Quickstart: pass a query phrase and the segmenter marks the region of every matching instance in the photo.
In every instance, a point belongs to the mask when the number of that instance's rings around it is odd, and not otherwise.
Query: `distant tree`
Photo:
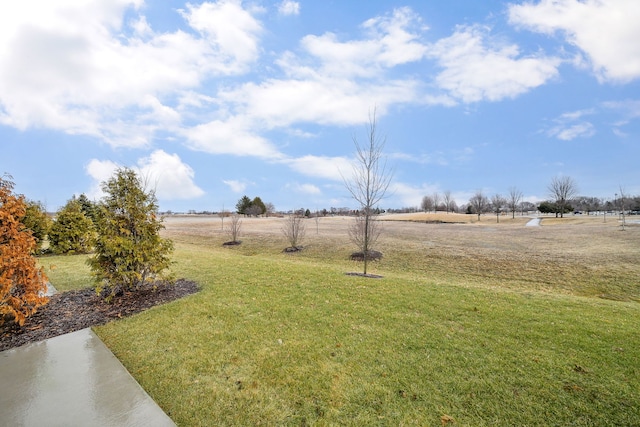
[[[542,201],[537,208],[539,212],[544,214],[549,213],[557,213],[558,211],[558,207],[554,202],[548,201]]]
[[[625,230],[626,222],[625,216],[626,210],[627,195],[625,190],[621,184],[619,187],[619,197],[621,217],[621,226],[623,231]]]
[[[421,204],[421,208],[425,213],[430,211],[434,208],[434,204],[433,199],[431,196],[423,196]]]
[[[319,234],[319,226],[320,218],[322,215],[322,213],[320,211],[316,210],[314,217],[314,219],[316,227],[316,234]]]
[[[34,201],[25,201],[25,208],[26,210],[25,215],[22,219],[22,222],[27,229],[31,231],[32,235],[36,240],[36,249],[41,250],[43,241],[45,240],[49,232],[51,225],[51,220],[47,214],[44,206],[42,203]]]
[[[275,212],[275,207],[273,203],[269,202],[265,203],[265,205],[266,210],[265,213],[265,214],[267,217],[274,214]]]
[[[297,215],[291,215],[286,219],[282,229],[282,231],[288,242],[290,246],[285,250],[290,252],[292,251],[296,251],[300,249],[299,245],[301,241],[304,237],[306,231],[304,221],[302,217]]]
[[[448,190],[443,193],[443,201],[446,212],[448,214],[451,208],[454,201],[451,191]]]
[[[257,207],[258,214],[256,215],[261,215],[265,213],[267,210],[266,206],[260,197],[256,197],[252,200],[251,205],[253,207]]]
[[[261,207],[258,205],[252,204],[247,208],[245,209],[244,213],[248,216],[254,216],[259,217],[257,216],[261,215],[262,211]]]
[[[307,219],[308,218],[311,216],[311,213],[309,209],[306,209],[304,213],[304,215]]]
[[[218,215],[221,220],[221,229],[224,230],[224,219],[230,216],[230,212],[225,209],[223,204],[222,210],[218,213]]]
[[[470,204],[472,210],[478,217],[478,221],[480,221],[480,216],[487,211],[489,205],[489,201],[487,197],[483,194],[481,190],[478,190],[471,198],[469,201],[469,206]]]
[[[562,208],[556,203],[552,201],[545,201],[540,203],[537,209],[542,213],[554,213],[558,217],[562,213],[569,213],[573,210],[571,205],[567,204]]]
[[[516,218],[515,217],[515,213],[519,206],[521,202],[523,197],[523,193],[515,187],[509,187],[509,194],[506,203],[512,214],[512,219]]]
[[[533,211],[537,210],[537,206],[534,203],[530,202],[524,201],[520,203],[520,208],[522,213],[525,212]]]
[[[495,194],[492,198],[491,200],[491,204],[493,211],[496,215],[496,218],[498,224],[499,222],[499,217],[503,209],[507,202],[506,199],[499,194]]]
[[[381,138],[377,132],[375,108],[373,114],[370,114],[367,132],[368,140],[366,144],[361,144],[354,135],[353,140],[356,151],[356,158],[353,168],[352,178],[348,180],[343,178],[347,189],[359,206],[360,215],[355,219],[355,226],[359,229],[361,234],[358,239],[353,237],[357,234],[351,233],[352,242],[358,246],[363,255],[363,274],[366,275],[369,255],[376,238],[375,232],[376,228],[375,207],[385,196],[390,184],[392,176],[383,159],[383,151],[387,138]]]
[[[94,234],[94,224],[91,219],[85,215],[79,202],[76,198],[72,198],[58,211],[49,231],[49,242],[52,252],[56,254],[63,254],[86,253],[90,252],[92,247],[92,241]]]
[[[97,210],[96,203],[93,202],[83,193],[78,196],[77,200],[80,205],[82,211],[88,219],[89,218],[94,224],[96,220]]]
[[[437,211],[439,207],[440,200],[440,196],[438,192],[434,192],[432,196],[431,196],[433,201],[434,213],[437,213]]]
[[[251,200],[248,196],[244,195],[237,203],[236,206],[236,210],[238,214],[246,214],[246,210],[249,209],[252,203]]]
[[[96,280],[96,291],[109,299],[126,291],[135,291],[146,283],[158,280],[165,280],[171,277],[166,273],[171,263],[170,255],[173,250],[172,241],[160,237],[160,230],[164,228],[162,221],[158,216],[158,209],[155,193],[145,189],[144,183],[132,169],[121,168],[107,181],[101,184],[105,196],[99,204],[97,219],[97,236],[95,240],[95,255],[87,261]]]
[[[42,268],[37,266],[37,260],[33,255],[37,246],[36,240],[30,231],[25,226],[22,220],[26,212],[26,206],[24,197],[13,194],[14,183],[9,175],[0,176],[0,326],[6,322],[15,322],[22,327],[27,318],[36,312],[39,307],[47,303],[48,299],[45,295],[47,279]]]
[[[578,189],[574,180],[569,177],[565,176],[563,177],[554,177],[548,187],[550,194],[555,201],[561,218],[562,218],[569,205],[570,200],[577,194]]]

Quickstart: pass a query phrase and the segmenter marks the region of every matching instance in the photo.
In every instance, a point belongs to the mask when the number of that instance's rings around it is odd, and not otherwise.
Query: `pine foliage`
[[[73,198],[62,208],[57,213],[56,218],[49,231],[49,241],[51,249],[54,253],[59,254],[88,253],[91,249],[91,242],[94,232],[94,228],[92,220],[86,216],[82,209],[82,206],[77,199]]]
[[[125,168],[118,170],[112,178],[103,184],[102,189],[106,195],[97,206],[96,217],[98,231],[94,246],[95,254],[88,261],[97,282],[96,291],[110,298],[123,292],[133,290],[148,282],[169,278],[164,274],[171,263],[169,256],[173,249],[172,241],[160,237],[159,231],[164,228],[157,212],[158,208],[155,194],[150,191],[145,191],[143,183],[133,170]]]

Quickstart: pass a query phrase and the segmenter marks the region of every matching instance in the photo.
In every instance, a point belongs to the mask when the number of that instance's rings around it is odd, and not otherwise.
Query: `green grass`
[[[50,256],[43,256],[39,258],[39,262],[50,281],[56,289],[60,292],[76,289],[81,289],[93,286],[92,278],[90,274],[90,270],[86,262],[88,255],[52,255]]]
[[[637,281],[636,267],[615,269],[616,282],[596,275],[589,284],[564,288],[560,285],[590,276],[567,260],[547,265],[533,263],[514,276],[517,269],[497,253],[481,261],[473,250],[462,253],[419,253],[407,246],[384,250],[386,259],[372,267],[383,279],[366,279],[343,274],[361,267],[345,260],[349,243],[311,241],[303,252],[293,255],[281,254],[282,244],[264,237],[247,236],[240,247],[223,249],[215,238],[176,238],[175,275],[196,280],[203,289],[197,294],[100,327],[95,330],[140,383],[179,426],[240,425],[441,425],[441,416],[448,415],[460,426],[640,425],[640,305],[633,301],[614,301],[590,297],[597,289]],[[91,280],[83,261],[86,257],[43,258],[43,265],[54,259],[57,269],[49,273],[55,286],[64,288],[56,280],[68,280],[72,287]],[[637,295],[636,287],[625,295]]]

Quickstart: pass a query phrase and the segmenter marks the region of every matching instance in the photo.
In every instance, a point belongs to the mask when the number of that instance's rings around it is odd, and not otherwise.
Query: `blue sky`
[[[13,175],[17,192],[45,203],[50,212],[57,209],[76,193],[101,198],[100,185],[119,166],[134,167],[156,191],[161,210],[230,210],[244,194],[273,203],[276,209],[354,207],[341,177],[349,175],[354,152],[353,137],[364,142],[370,113],[375,109],[378,129],[386,138],[385,154],[394,179],[382,207],[419,206],[423,196],[450,191],[461,205],[479,189],[489,196],[517,187],[529,202],[548,198],[547,184],[556,176],[571,176],[582,194],[612,199],[621,186],[628,194],[640,194],[640,4],[637,0],[445,1],[261,1],[226,0],[190,3],[176,0],[25,0],[1,6],[0,20],[0,171]]]

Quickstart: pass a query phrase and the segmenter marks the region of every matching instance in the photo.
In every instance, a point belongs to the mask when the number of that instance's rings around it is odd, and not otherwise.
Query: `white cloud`
[[[244,67],[256,60],[259,53],[258,46],[259,36],[262,32],[262,25],[250,13],[242,8],[241,0],[221,0],[217,2],[205,2],[197,6],[187,3],[187,11],[181,12],[191,27],[201,32],[212,45],[216,47],[218,52],[223,59],[229,60],[233,63]]]
[[[506,98],[513,98],[545,83],[557,75],[557,68],[560,63],[560,59],[538,55],[523,57],[517,45],[491,40],[488,36],[488,29],[480,26],[459,26],[452,36],[440,40],[432,46],[428,55],[435,58],[444,70],[436,77],[436,84],[447,91],[453,96],[467,103],[485,100],[496,101]]]
[[[551,128],[547,133],[548,135],[564,141],[569,141],[579,137],[586,138],[593,136],[596,133],[594,125],[590,122],[583,119],[585,116],[589,116],[595,114],[595,110],[591,109],[587,109],[564,113],[553,121],[558,124]]]
[[[278,12],[282,15],[288,16],[291,15],[298,15],[300,12],[300,6],[299,2],[294,1],[290,0],[283,0],[278,6]]]
[[[347,177],[351,175],[352,171],[352,164],[349,159],[342,157],[332,157],[308,155],[300,157],[282,160],[281,162],[288,165],[293,170],[304,175],[338,181],[343,181],[343,176]]]
[[[191,199],[202,196],[205,192],[193,182],[194,172],[192,168],[183,162],[177,154],[170,155],[162,150],[155,150],[150,156],[138,160],[137,165],[132,167],[147,186],[146,190],[154,190],[159,200]],[[92,159],[84,169],[94,182],[86,196],[98,200],[104,196],[101,187],[102,183],[112,178],[116,170],[122,166],[108,160],[102,160]]]
[[[116,170],[121,166],[109,160],[102,160],[92,159],[85,167],[86,172],[94,181],[87,193],[88,197],[93,200],[100,200],[104,195],[102,191],[101,184],[111,178]]]
[[[509,6],[509,19],[512,24],[546,34],[562,33],[568,42],[582,51],[589,57],[593,70],[601,81],[610,80],[624,82],[640,77],[640,25],[640,3],[636,0],[543,0],[538,3],[529,2]]]
[[[373,18],[364,23],[363,27],[367,32],[368,37],[362,40],[340,41],[334,33],[326,33],[320,36],[308,35],[302,39],[301,44],[304,49],[314,57],[320,60],[323,74],[332,75],[345,75],[371,77],[377,75],[385,69],[399,65],[421,60],[426,52],[426,45],[420,40],[421,34],[426,28],[421,23],[421,19],[409,8],[405,7],[394,10],[390,15]]]
[[[607,108],[619,111],[626,119],[632,119],[640,117],[640,100],[636,100],[626,99],[628,100],[617,101],[613,101],[605,102],[603,105]]]
[[[170,99],[199,86],[209,77],[242,73],[257,59],[260,25],[250,14],[242,9],[239,2],[223,1],[192,6],[181,12],[187,22],[201,33],[200,37],[182,31],[155,33],[142,15],[125,26],[122,20],[126,13],[137,13],[142,0],[87,1],[81,2],[68,0],[48,1],[27,0],[3,9],[0,19],[0,123],[22,129],[34,126],[41,126],[74,134],[83,134],[101,138],[114,145],[139,146],[147,144],[158,129],[169,130],[180,123],[181,115],[170,105]]]
[[[267,128],[286,127],[295,123],[312,123],[338,125],[351,125],[366,122],[368,111],[377,104],[379,114],[383,114],[390,104],[408,102],[416,100],[416,83],[411,81],[390,81],[378,83],[359,82],[346,79],[328,78],[323,75],[308,79],[276,80],[268,80],[260,84],[248,83],[237,89],[219,94],[221,98],[230,103],[235,103],[239,114],[251,118]]]
[[[581,122],[581,123],[559,126],[555,127],[549,131],[549,135],[554,136],[560,140],[569,141],[579,137],[587,138],[593,136],[595,133],[595,129],[592,123],[588,122]]]
[[[289,183],[285,187],[286,190],[305,195],[319,195],[323,192],[316,186],[312,184]]]
[[[426,48],[420,41],[420,31],[419,18],[409,8],[395,9],[392,14],[371,19],[363,25],[366,35],[363,40],[339,41],[335,34],[327,33],[320,36],[308,35],[301,40],[302,52],[298,55],[286,51],[276,62],[287,77],[268,79],[261,82],[251,82],[218,92],[219,101],[232,108],[237,116],[250,117],[254,124],[253,129],[268,128],[284,128],[296,123],[314,123],[334,125],[350,125],[364,122],[371,107],[375,105],[382,116],[391,105],[426,101],[420,97],[421,85],[415,78],[389,79],[387,75],[388,70],[398,65],[422,60]],[[445,98],[429,97],[426,102],[433,103],[450,102]]]
[[[242,193],[246,190],[247,186],[247,184],[243,182],[236,180],[223,180],[223,183],[227,185],[233,192],[238,193]]]
[[[394,202],[397,202],[396,206],[407,207],[418,207],[421,205],[422,199],[425,195],[430,195],[435,192],[439,192],[440,190],[437,185],[423,184],[421,186],[417,186],[394,181],[389,187],[387,194],[387,199],[394,199]]]
[[[192,199],[204,195],[204,191],[197,186],[193,181],[195,175],[193,169],[188,165],[183,162],[177,154],[170,155],[162,150],[156,150],[148,157],[139,160],[137,170],[141,178],[146,181],[155,192],[159,200]]]
[[[281,154],[275,149],[269,141],[255,133],[252,129],[252,122],[243,117],[238,116],[225,120],[214,120],[210,122],[198,125],[183,131],[184,135],[187,139],[187,143],[192,149],[214,154],[228,154],[242,156],[253,156],[272,159],[280,158]]]

